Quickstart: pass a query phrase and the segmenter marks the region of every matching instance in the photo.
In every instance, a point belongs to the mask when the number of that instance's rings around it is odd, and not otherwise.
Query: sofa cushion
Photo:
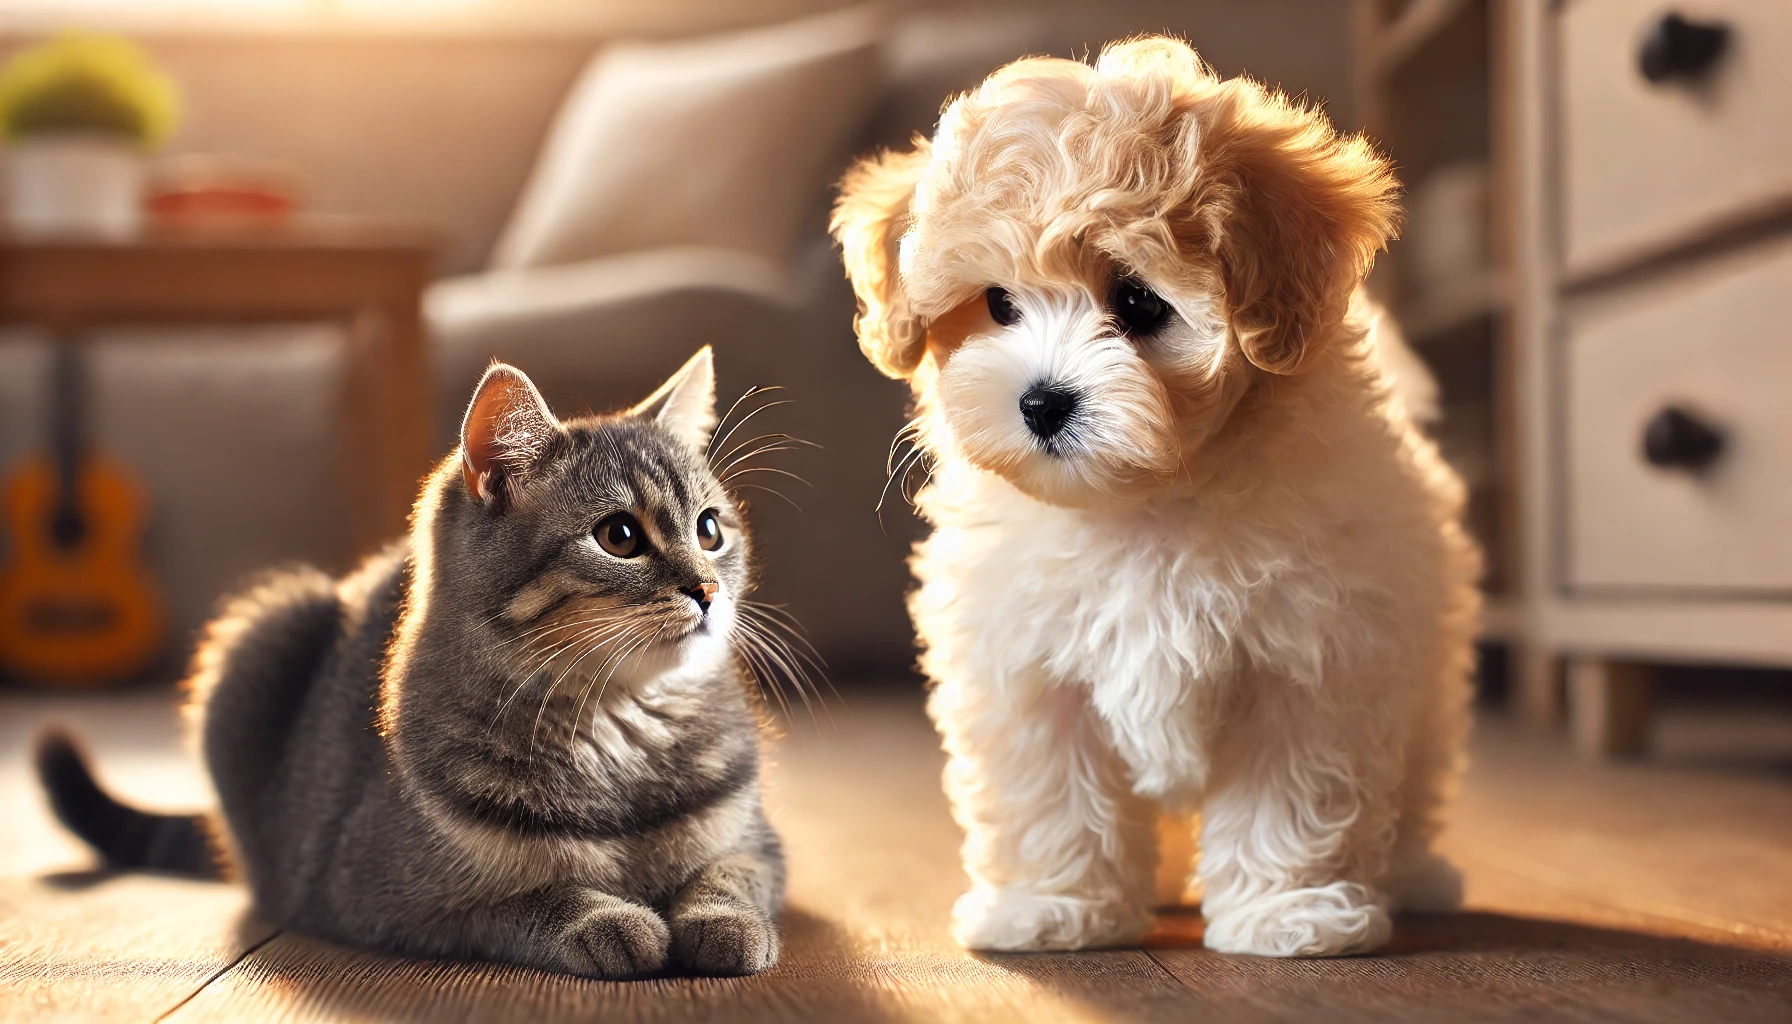
[[[866,120],[884,78],[877,42],[883,16],[876,6],[863,6],[767,27],[688,41],[614,44],[595,55],[569,94],[491,259],[494,268],[553,265],[636,250],[681,245],[740,249],[781,263],[789,253],[808,206],[843,165],[847,148]]]

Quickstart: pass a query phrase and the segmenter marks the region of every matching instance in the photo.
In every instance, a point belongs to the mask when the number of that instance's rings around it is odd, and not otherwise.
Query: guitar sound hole
[[[77,509],[66,507],[58,507],[51,517],[49,527],[50,536],[54,544],[62,550],[69,550],[79,546],[86,534],[86,523]]]

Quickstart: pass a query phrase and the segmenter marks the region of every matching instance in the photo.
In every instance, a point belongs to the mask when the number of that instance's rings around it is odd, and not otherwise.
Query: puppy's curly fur
[[[1397,180],[1366,140],[1337,133],[1323,117],[1246,78],[1220,79],[1181,41],[1151,36],[1107,47],[1095,64],[1035,57],[1010,64],[946,108],[934,139],[864,160],[847,175],[832,224],[861,304],[859,343],[879,369],[913,383],[919,435],[936,468],[918,503],[935,530],[916,550],[911,608],[934,686],[929,706],[950,756],[945,785],[967,837],[963,855],[973,886],[954,908],[958,939],[986,950],[1082,948],[1132,943],[1150,926],[1158,812],[1197,817],[1209,947],[1285,957],[1355,953],[1387,942],[1392,909],[1454,906],[1460,880],[1429,848],[1461,762],[1480,556],[1459,525],[1463,491],[1391,389],[1360,282],[1398,225]],[[1045,388],[1073,405],[1056,433],[1033,428],[1020,399]],[[1117,305],[1143,294],[1168,304],[1163,323],[1140,329]]]

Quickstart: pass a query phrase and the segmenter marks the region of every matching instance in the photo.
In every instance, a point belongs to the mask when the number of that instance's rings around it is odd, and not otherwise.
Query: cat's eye
[[[639,522],[629,513],[617,512],[601,520],[593,530],[593,537],[604,551],[618,558],[627,559],[636,557],[646,550],[644,532]]]
[[[1000,326],[1010,326],[1021,320],[1020,312],[1014,303],[1011,295],[1005,288],[991,287],[986,290],[986,301],[991,318]]]
[[[1162,327],[1171,314],[1170,306],[1161,297],[1140,281],[1130,278],[1122,280],[1115,285],[1111,300],[1112,312],[1124,327],[1127,334],[1149,334]]]
[[[705,511],[698,517],[696,528],[698,542],[704,550],[713,551],[720,549],[723,542],[723,533],[717,514],[714,509]]]

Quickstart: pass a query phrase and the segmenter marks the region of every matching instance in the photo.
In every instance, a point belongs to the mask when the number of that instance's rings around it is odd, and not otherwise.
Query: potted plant
[[[172,80],[155,68],[142,48],[121,38],[72,31],[16,55],[0,72],[0,133],[11,146],[8,168],[8,211],[12,229],[26,235],[71,234],[117,237],[131,235],[141,223],[145,155],[168,137],[178,116],[178,92]]]

